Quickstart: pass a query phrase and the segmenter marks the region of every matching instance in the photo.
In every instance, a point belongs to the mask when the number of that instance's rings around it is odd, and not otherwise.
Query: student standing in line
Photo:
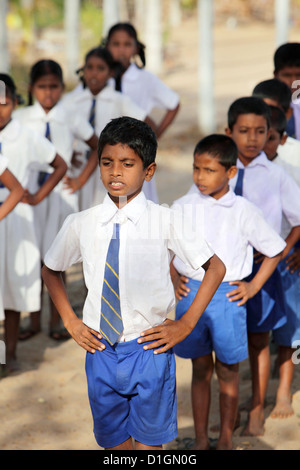
[[[67,176],[70,171],[74,140],[81,139],[97,157],[97,138],[91,125],[78,114],[68,115],[61,102],[64,89],[63,73],[60,65],[53,60],[43,59],[34,64],[30,71],[28,98],[28,106],[17,109],[13,115],[23,125],[37,132],[51,141],[57,152],[64,160],[68,166]],[[43,262],[44,256],[67,216],[71,213],[78,211],[78,194],[64,187],[63,179],[57,185],[51,193],[34,210],[36,234],[41,254],[41,262]],[[61,319],[50,298],[49,336],[56,340],[63,340],[69,338],[67,331],[61,328]],[[31,313],[29,327],[20,331],[19,340],[27,340],[41,330],[41,311]],[[32,190],[36,190],[50,174],[53,169],[48,165],[44,165],[32,171],[30,184]],[[79,182],[81,174],[77,180]]]
[[[0,74],[0,79],[5,83],[6,91],[6,100],[4,104],[0,104],[0,135],[1,151],[8,160],[8,168],[16,177],[25,189],[22,201],[15,208],[0,224],[0,234],[1,244],[4,249],[4,256],[0,259],[4,267],[3,284],[2,288],[5,317],[6,366],[8,371],[13,370],[18,367],[16,361],[16,353],[19,330],[20,312],[34,312],[40,309],[41,295],[41,272],[40,253],[35,233],[33,207],[43,201],[63,177],[67,170],[67,166],[63,159],[57,154],[54,146],[44,137],[22,125],[16,119],[12,119],[12,114],[17,104],[16,87],[11,77],[6,74]],[[49,164],[54,170],[47,180],[34,192],[29,192],[30,173],[32,166],[40,164]],[[6,196],[2,194],[2,202]]]
[[[142,191],[144,180],[151,180],[156,168],[155,161],[157,142],[154,132],[147,123],[128,117],[113,119],[101,133],[98,147],[101,175],[107,194],[102,204],[80,213],[69,216],[45,258],[43,273],[44,280],[68,330],[76,342],[87,350],[86,365],[89,398],[93,416],[95,438],[100,446],[112,450],[147,450],[161,449],[163,444],[175,438],[177,434],[177,421],[175,379],[175,361],[171,348],[190,333],[213,296],[225,273],[224,265],[207,244],[193,229],[188,219],[175,211],[147,200]],[[206,273],[193,303],[184,316],[178,321],[167,320],[167,314],[175,307],[175,296],[170,274],[170,258],[174,253],[195,269],[203,267]],[[67,267],[82,260],[85,280],[88,290],[82,322],[74,313],[66,294],[60,275]]]

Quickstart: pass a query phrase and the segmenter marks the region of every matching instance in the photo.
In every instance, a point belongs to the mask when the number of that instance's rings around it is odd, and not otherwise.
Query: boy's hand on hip
[[[100,333],[86,326],[80,319],[76,318],[66,326],[66,328],[78,345],[85,349],[87,351],[93,353],[97,350],[101,351],[105,349],[105,345],[99,341],[102,337]]]
[[[146,350],[151,349],[155,349],[154,354],[159,354],[165,352],[184,339],[190,334],[191,328],[184,322],[180,320],[174,321],[167,318],[161,325],[151,328],[142,332],[141,336],[138,340],[138,344],[147,343],[150,341],[154,341],[152,343],[148,344],[143,347]]]

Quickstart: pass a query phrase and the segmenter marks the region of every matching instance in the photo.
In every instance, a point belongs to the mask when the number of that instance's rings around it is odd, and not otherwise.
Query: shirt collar
[[[254,167],[259,165],[262,166],[267,167],[269,163],[269,161],[265,153],[266,152],[261,151],[257,157],[255,158],[245,167],[241,161],[240,160],[239,158],[237,161],[237,167],[240,168],[249,168]]]
[[[197,185],[194,185],[195,189],[192,194],[197,194],[202,203],[209,205],[216,205],[226,207],[231,207],[234,203],[236,199],[236,195],[231,187],[229,187],[229,191],[223,196],[219,199],[214,198],[209,195],[204,195],[200,192],[196,186]]]
[[[0,138],[2,142],[5,141],[15,141],[19,134],[21,128],[21,124],[20,123],[17,119],[13,118],[4,128],[0,133]]]
[[[129,219],[135,224],[137,223],[140,217],[148,205],[147,200],[143,192],[140,192],[134,199],[127,204],[120,210],[111,199],[107,193],[102,204],[99,218],[101,223],[106,224],[112,221],[119,223],[123,223]]]
[[[130,81],[135,81],[138,77],[139,79],[139,72],[140,70],[135,63],[131,63],[127,70],[125,72],[123,76],[123,77],[126,76],[126,79]]]

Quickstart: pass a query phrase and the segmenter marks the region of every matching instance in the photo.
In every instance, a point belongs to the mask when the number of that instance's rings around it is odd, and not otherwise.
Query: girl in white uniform
[[[106,46],[113,56],[113,58],[121,64],[121,69],[120,73],[116,73],[113,81],[116,88],[129,97],[146,111],[148,117],[155,107],[165,110],[161,121],[157,124],[152,121],[149,123],[155,132],[158,139],[163,134],[173,121],[178,112],[180,103],[178,94],[167,86],[155,75],[145,69],[146,61],[144,50],[145,46],[138,39],[137,33],[134,27],[129,23],[118,23],[110,28],[106,41]],[[150,198],[158,203],[155,181],[152,177],[151,186]],[[141,66],[138,66],[135,61],[136,56],[140,57]]]
[[[0,74],[0,79],[5,83],[6,93],[6,103],[0,105],[0,138],[2,153],[8,160],[8,168],[16,177],[25,189],[22,201],[0,224],[0,237],[3,254],[1,258],[1,263],[4,274],[2,288],[5,317],[5,326],[6,362],[8,369],[12,369],[16,354],[20,315],[21,311],[33,312],[40,309],[41,273],[40,252],[38,247],[34,225],[33,207],[42,201],[62,178],[67,170],[67,166],[62,158],[57,154],[54,146],[45,138],[24,126],[18,120],[10,118],[17,103],[15,83],[7,74]],[[43,164],[50,164],[54,171],[39,189],[33,193],[28,190],[28,184],[30,176],[30,170],[36,163]],[[0,203],[6,199],[9,191],[3,187],[0,192]]]
[[[70,114],[75,114],[79,113],[91,122],[94,127],[96,135],[99,136],[102,130],[111,119],[127,115],[144,121],[146,117],[146,112],[136,104],[128,97],[108,86],[107,83],[113,72],[115,63],[109,51],[104,48],[99,47],[88,52],[85,58],[85,66],[81,69],[83,85],[77,87],[63,97],[63,104]],[[102,202],[106,192],[102,184],[99,179],[99,170],[95,170],[89,178],[87,182],[80,191],[79,200],[79,206],[81,210],[88,208]],[[77,162],[81,162],[81,169],[86,165],[87,160],[91,158],[88,153],[89,149],[83,141],[77,141],[74,149],[77,157]],[[76,178],[78,169],[73,165],[73,171],[74,179],[68,179],[69,187],[74,190],[78,187]],[[95,157],[91,171],[95,169],[98,165],[98,161]],[[91,172],[86,172],[88,177]]]
[[[60,101],[64,90],[63,73],[59,64],[52,60],[40,60],[31,67],[29,91],[29,105],[15,111],[14,116],[23,124],[49,139],[54,145],[58,154],[63,157],[70,169],[71,163],[74,139],[82,139],[96,155],[97,139],[92,126],[78,114],[68,116]],[[43,202],[35,208],[35,224],[42,262],[44,256],[61,227],[66,217],[70,214],[78,211],[78,195],[65,187],[62,180]],[[50,321],[50,336],[54,339],[64,339],[69,336],[60,327],[60,317],[50,299],[51,312]],[[20,333],[20,339],[27,339],[40,330],[40,312],[36,312],[31,315],[31,327]],[[31,185],[36,186],[51,172],[52,168],[47,165],[32,174]]]
[[[13,210],[16,205],[22,198],[24,192],[23,188],[19,182],[14,176],[7,168],[8,164],[8,159],[1,154],[0,155],[0,192],[3,188],[7,188],[10,192],[6,199],[2,202],[0,202],[0,224],[3,219]],[[4,312],[2,298],[2,291],[3,263],[0,263],[0,321],[4,319]],[[0,259],[3,259],[4,255],[3,248],[2,244],[0,242]]]

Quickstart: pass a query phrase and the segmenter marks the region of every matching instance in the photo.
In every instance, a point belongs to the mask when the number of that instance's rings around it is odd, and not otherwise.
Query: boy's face
[[[300,83],[292,85],[296,80],[300,81],[300,67],[298,66],[286,66],[279,70],[280,71],[274,73],[274,77],[287,84],[291,90],[292,93],[299,88],[299,84]]]
[[[193,168],[193,179],[195,184],[203,195],[209,195],[215,199],[219,199],[229,191],[229,185],[228,183],[229,179],[235,176],[237,170],[235,166],[233,166],[227,171],[224,166],[220,164],[218,158],[210,156],[208,152],[201,154],[195,154]]]
[[[144,169],[142,160],[128,145],[117,144],[113,146],[106,144],[103,149],[100,159],[100,168],[101,178],[105,188],[108,192],[110,197],[115,203],[119,207],[129,202],[141,192],[144,180],[150,181],[154,174],[156,169],[156,164],[152,163],[148,167]]]
[[[283,145],[286,141],[287,135],[285,135],[281,136],[279,132],[275,129],[271,127],[269,131],[269,136],[263,149],[267,156],[269,160],[273,160],[277,155],[277,151],[279,144]]]
[[[263,149],[268,137],[268,130],[266,118],[264,116],[253,114],[240,114],[232,130],[228,128],[226,130],[226,134],[232,138],[238,147],[239,158],[246,167],[252,160],[256,158]]]

